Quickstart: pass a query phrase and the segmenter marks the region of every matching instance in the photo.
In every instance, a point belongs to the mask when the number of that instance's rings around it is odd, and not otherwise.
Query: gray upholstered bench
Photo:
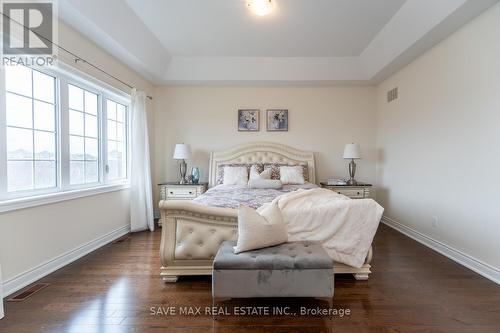
[[[273,297],[301,297],[332,298],[334,291],[334,282],[333,261],[320,244],[312,242],[299,242],[287,243],[272,247],[235,254],[232,248],[236,245],[236,241],[225,241],[219,249],[213,263],[212,286],[213,299],[230,298]]]

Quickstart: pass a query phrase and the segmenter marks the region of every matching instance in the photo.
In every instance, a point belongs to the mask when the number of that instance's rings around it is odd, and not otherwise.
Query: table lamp
[[[187,164],[185,160],[190,158],[191,157],[191,153],[190,146],[186,144],[182,143],[180,144],[176,144],[173,159],[180,160],[181,160],[180,165],[180,174],[181,178],[179,183],[182,184],[186,184],[187,182],[186,177],[185,179],[187,168]]]
[[[349,144],[346,144],[345,147],[343,157],[345,159],[351,159],[351,162],[349,164],[349,172],[350,178],[347,183],[347,185],[356,186],[358,182],[354,179],[356,170],[356,163],[353,161],[356,159],[360,159],[361,157],[359,144],[353,143]]]

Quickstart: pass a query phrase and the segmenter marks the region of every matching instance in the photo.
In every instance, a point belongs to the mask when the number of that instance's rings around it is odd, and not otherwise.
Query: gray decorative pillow
[[[295,166],[291,164],[267,163],[265,164],[264,165],[264,170],[271,169],[271,179],[280,179],[280,167],[283,166]],[[304,179],[305,182],[309,182],[309,178],[308,165],[304,164],[300,163],[302,164],[297,164],[303,167],[302,168]]]
[[[233,167],[246,166],[248,170],[248,174],[250,171],[250,167],[251,169],[252,165],[256,165],[256,166],[259,171],[259,173],[265,170],[263,164],[253,163],[227,163],[225,164],[220,164],[217,166],[217,170],[216,183],[218,185],[223,184],[224,176],[224,168],[227,166]]]

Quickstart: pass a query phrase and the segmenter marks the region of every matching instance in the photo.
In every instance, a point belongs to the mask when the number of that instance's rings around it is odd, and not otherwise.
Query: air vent
[[[394,100],[398,98],[398,87],[395,87],[387,92],[387,101],[388,103],[393,101]]]
[[[37,283],[35,284],[30,286],[24,289],[12,296],[7,299],[7,302],[21,302],[27,299],[32,296],[36,293],[49,286],[51,284],[47,283]]]

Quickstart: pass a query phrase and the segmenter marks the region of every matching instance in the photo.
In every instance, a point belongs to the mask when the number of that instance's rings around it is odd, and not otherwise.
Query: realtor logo
[[[45,1],[0,0],[2,11],[2,49],[3,53],[2,62],[2,66],[13,66],[17,65],[34,66],[52,66],[57,57],[57,25],[56,4],[49,0]]]
[[[7,1],[2,3],[3,21],[3,54],[52,54],[53,47],[51,41],[53,37],[53,3],[17,2]]]

